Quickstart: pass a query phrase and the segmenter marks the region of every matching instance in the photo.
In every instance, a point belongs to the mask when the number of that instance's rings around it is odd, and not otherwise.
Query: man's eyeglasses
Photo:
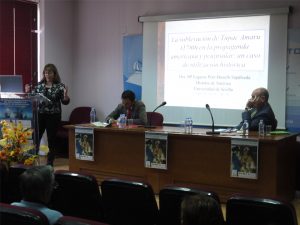
[[[266,97],[262,95],[253,95],[255,96],[251,96],[250,100],[252,101],[256,101],[257,100],[261,97]]]
[[[258,99],[260,96],[253,95],[255,96],[251,96],[250,100],[254,101]]]

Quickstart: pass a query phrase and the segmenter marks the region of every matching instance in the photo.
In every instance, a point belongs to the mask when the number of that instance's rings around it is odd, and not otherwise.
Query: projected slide
[[[164,115],[164,124],[182,124],[186,117],[192,117],[195,125],[211,125],[211,118],[205,106],[209,104],[213,114],[216,126],[233,127],[240,123],[243,110],[254,89],[264,87],[268,89],[270,95],[269,100],[278,121],[278,128],[285,128],[286,94],[286,77],[287,55],[287,29],[289,7],[276,9],[217,12],[211,12],[177,15],[147,16],[139,18],[143,23],[143,62],[142,99],[148,109],[153,109],[163,101],[168,103],[158,110]]]
[[[169,106],[202,107],[208,102],[215,108],[234,109],[242,109],[245,104],[245,99],[248,99],[253,89],[257,88],[257,84],[267,88],[268,84],[268,70],[269,26],[270,16],[250,16],[246,17],[209,19],[166,22],[163,26],[165,27],[164,42],[164,68],[158,72],[162,78],[164,91],[161,98],[166,100]]]

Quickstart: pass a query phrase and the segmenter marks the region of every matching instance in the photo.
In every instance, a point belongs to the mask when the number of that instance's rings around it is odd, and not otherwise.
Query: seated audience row
[[[144,182],[140,182],[116,179],[105,179],[101,184],[101,194],[95,177],[91,175],[80,173],[75,173],[68,171],[55,171],[55,179],[52,166],[38,166],[27,169],[20,177],[20,185],[23,198],[20,202],[14,202],[11,207],[18,206],[40,211],[48,220],[50,224],[65,224],[61,221],[63,216],[72,217],[78,217],[100,222],[98,224],[102,222],[113,225],[194,225],[220,225],[225,224],[218,195],[214,192],[201,190],[196,188],[191,188],[175,186],[167,186],[160,191],[159,196],[160,207],[158,208],[151,185]],[[249,225],[253,224],[260,225],[266,224],[287,225],[297,225],[297,220],[295,210],[291,204],[275,200],[250,197],[234,196],[227,201],[226,210],[226,224],[231,225]],[[94,219],[89,215],[85,213],[96,207],[95,213],[100,216]],[[91,202],[93,198],[100,203],[99,208]],[[53,198],[49,201],[54,187],[53,195],[57,202],[53,205]],[[89,181],[94,184],[87,189],[83,186],[88,186]],[[68,181],[63,183],[62,181],[66,176]],[[61,194],[54,193],[61,188]],[[84,213],[80,213],[76,208],[81,209]],[[5,210],[1,208],[1,216]],[[85,184],[79,184],[83,180]],[[61,208],[59,204],[65,204]],[[63,186],[66,186],[63,192]],[[74,201],[69,197],[72,196]],[[77,189],[77,193],[73,191]]]

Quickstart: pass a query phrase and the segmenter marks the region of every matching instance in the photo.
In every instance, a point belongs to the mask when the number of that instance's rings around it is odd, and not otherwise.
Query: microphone
[[[30,81],[29,85],[30,87],[30,91],[32,91],[36,85],[37,79],[37,72],[33,72],[33,74]]]
[[[167,104],[166,101],[163,101],[160,105],[156,107],[153,111],[154,112],[159,108]]]
[[[165,102],[164,100],[160,105],[155,108],[150,115],[149,120],[149,125],[146,125],[143,127],[148,128],[154,128],[156,127],[151,125],[152,123],[152,116],[155,111],[159,108],[167,104],[166,100]]]
[[[214,131],[214,121],[212,113],[209,105],[207,104],[206,103],[206,107],[210,114],[212,121],[212,131],[207,131],[206,134],[212,135],[216,134],[216,135],[221,133],[219,132]]]

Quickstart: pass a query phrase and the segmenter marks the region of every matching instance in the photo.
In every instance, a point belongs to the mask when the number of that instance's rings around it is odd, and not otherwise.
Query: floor
[[[67,170],[69,169],[68,158],[57,158],[54,163],[54,170]],[[292,203],[294,205],[296,212],[297,216],[298,224],[300,224],[300,198],[299,196],[293,200]],[[226,211],[225,204],[222,204],[222,207],[223,215],[226,215]],[[41,159],[41,164],[43,164],[43,159]],[[156,198],[157,200],[158,202],[158,198]]]
[[[57,158],[54,162],[54,170],[69,170],[69,162],[68,158]]]

